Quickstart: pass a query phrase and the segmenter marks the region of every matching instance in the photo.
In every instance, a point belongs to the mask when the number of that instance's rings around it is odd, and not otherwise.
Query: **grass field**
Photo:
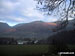
[[[2,56],[6,55],[4,56],[22,56],[31,55],[35,55],[38,54],[36,55],[46,53],[48,52],[48,47],[50,46],[46,45],[0,45],[0,56],[2,55]]]
[[[48,51],[50,46],[48,45],[0,45],[0,56],[41,56],[41,54],[46,54]],[[68,46],[70,50],[71,48],[74,52],[75,50],[75,45],[70,45]],[[55,56],[55,55],[54,54],[54,56]]]

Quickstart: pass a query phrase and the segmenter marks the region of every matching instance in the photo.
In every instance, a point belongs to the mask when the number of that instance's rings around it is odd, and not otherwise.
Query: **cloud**
[[[13,24],[12,23],[16,24],[19,23],[28,23],[28,22],[40,20],[48,22],[50,21],[54,21],[57,19],[53,17],[50,17],[43,15],[44,14],[35,9],[36,7],[36,2],[33,0],[0,0],[0,21],[6,22],[10,24],[10,22],[12,26]]]
[[[26,8],[28,9],[22,10],[22,14],[25,16],[29,17],[33,17],[42,18],[40,19],[44,18],[43,14],[39,12],[33,8]]]
[[[8,16],[4,16],[6,17],[0,17],[0,21],[6,21],[19,23],[27,21],[26,20],[26,18],[20,17]]]
[[[14,11],[17,7],[17,5],[18,7],[20,3],[19,2],[15,2],[15,3],[8,0],[9,1],[5,0],[1,1],[3,0],[1,0],[0,3],[0,14],[3,15],[7,15],[11,13],[11,12],[15,12]]]
[[[15,18],[15,21],[20,22],[24,22],[27,21],[23,18]]]
[[[13,26],[20,23],[27,23],[28,21],[28,19],[27,18],[19,17],[10,16],[6,16],[4,17],[0,17],[0,22],[8,23],[10,26]]]

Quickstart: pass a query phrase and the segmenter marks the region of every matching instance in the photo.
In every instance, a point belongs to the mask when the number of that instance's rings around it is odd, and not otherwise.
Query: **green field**
[[[48,45],[0,45],[0,56],[42,56],[42,54],[47,54],[48,51],[50,46]],[[68,45],[69,49],[73,50],[74,52],[75,50],[75,45],[69,45],[69,47]],[[52,45],[51,44],[51,46],[52,46]],[[54,56],[55,56],[55,55],[54,54]]]
[[[2,55],[2,56],[6,55],[4,56],[21,56],[34,55],[43,54],[48,52],[48,47],[50,46],[46,45],[0,45],[0,56]]]

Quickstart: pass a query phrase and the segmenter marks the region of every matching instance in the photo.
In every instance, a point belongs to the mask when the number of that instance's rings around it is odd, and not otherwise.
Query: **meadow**
[[[48,53],[49,47],[51,47],[51,45],[49,46],[50,45],[0,45],[0,56],[43,56],[43,54],[47,54]],[[69,45],[69,47],[68,45],[69,49],[73,50],[74,52],[75,50],[75,45]],[[53,56],[57,56],[59,55],[55,55]],[[47,56],[48,56],[49,55],[47,55]],[[50,56],[51,56],[51,55],[50,54]]]
[[[0,56],[28,56],[35,55],[33,56],[37,55],[40,55],[48,52],[48,49],[49,45],[0,45]]]

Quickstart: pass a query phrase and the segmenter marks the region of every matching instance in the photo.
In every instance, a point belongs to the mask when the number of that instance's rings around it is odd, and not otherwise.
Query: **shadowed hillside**
[[[1,33],[5,32],[11,28],[8,24],[0,22],[0,33]]]
[[[48,39],[49,43],[53,43],[52,42],[54,39],[55,41],[61,43],[59,42],[63,42],[65,44],[75,44],[75,30],[72,30],[68,31],[64,31],[58,32],[58,33],[54,35],[49,37]]]

